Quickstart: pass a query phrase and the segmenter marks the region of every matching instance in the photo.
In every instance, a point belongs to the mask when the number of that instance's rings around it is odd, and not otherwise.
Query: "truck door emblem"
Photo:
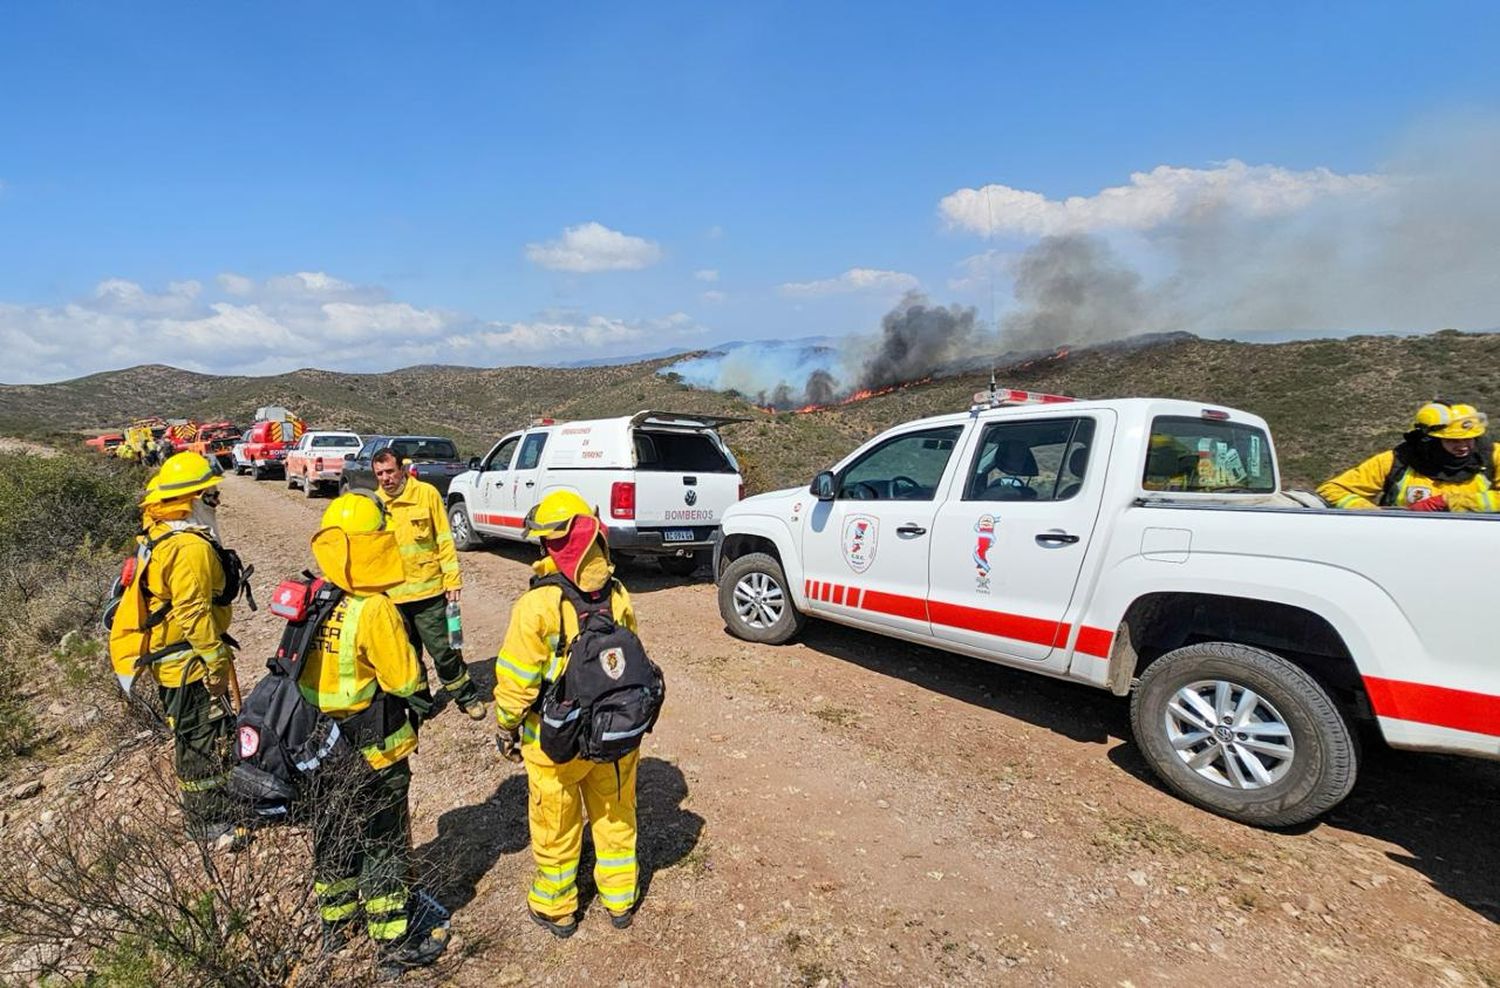
[[[863,574],[873,563],[878,545],[878,520],[872,517],[861,515],[853,515],[848,518],[844,526],[842,542],[842,554],[847,564],[854,573]]]
[[[992,564],[988,557],[996,537],[995,530],[997,520],[994,515],[985,514],[980,517],[975,525],[976,543],[971,556],[976,569],[976,591],[987,595],[990,591],[990,575]]]
[[[686,505],[691,506],[696,504],[698,498],[696,491],[692,489],[688,489],[685,493],[684,498]]]

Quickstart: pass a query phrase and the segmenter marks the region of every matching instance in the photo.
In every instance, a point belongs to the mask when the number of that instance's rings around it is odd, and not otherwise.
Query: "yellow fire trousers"
[[[577,759],[561,765],[552,762],[535,743],[522,746],[529,783],[528,810],[532,849],[537,871],[528,896],[531,910],[550,919],[565,920],[576,914],[578,904],[576,877],[581,854],[585,810],[590,822],[596,858],[594,873],[600,901],[612,913],[626,913],[634,906],[637,894],[636,811],[637,751],[610,765]]]

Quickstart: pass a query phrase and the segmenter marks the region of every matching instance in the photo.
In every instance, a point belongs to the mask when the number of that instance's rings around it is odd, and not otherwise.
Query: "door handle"
[[[535,486],[535,481],[528,481],[524,483],[526,487],[531,488]]]
[[[927,529],[910,523],[895,529],[898,535],[917,537],[926,534]]]
[[[1058,531],[1037,533],[1035,540],[1038,544],[1045,545],[1050,544],[1054,546],[1077,544],[1080,540],[1080,536]]]

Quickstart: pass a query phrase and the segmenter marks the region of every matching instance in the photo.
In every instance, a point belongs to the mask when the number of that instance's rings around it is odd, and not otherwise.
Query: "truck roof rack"
[[[751,418],[647,410],[642,410],[631,417],[631,428],[646,424],[677,426],[697,426],[714,429],[726,424],[755,421]]]

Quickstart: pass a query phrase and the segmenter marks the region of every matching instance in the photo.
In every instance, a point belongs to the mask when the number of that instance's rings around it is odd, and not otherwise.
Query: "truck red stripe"
[[[1500,696],[1436,686],[1366,676],[1363,681],[1373,709],[1380,716],[1482,734],[1500,736]]]
[[[1107,659],[1111,656],[1114,633],[1105,629],[1084,626],[1080,627],[1075,649],[1084,654],[1103,659]]]
[[[1067,623],[931,600],[928,605],[932,623],[959,629],[1047,646],[1058,647],[1065,645],[1071,628]]]

